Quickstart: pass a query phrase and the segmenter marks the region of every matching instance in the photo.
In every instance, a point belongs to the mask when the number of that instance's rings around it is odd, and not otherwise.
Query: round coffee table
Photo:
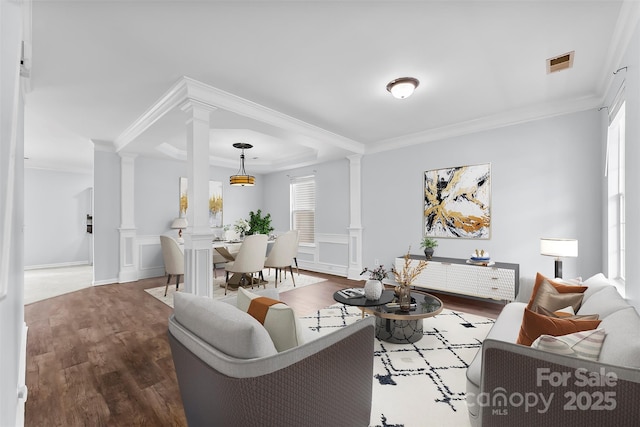
[[[419,341],[423,336],[423,319],[437,315],[442,311],[443,307],[442,301],[436,297],[430,294],[421,292],[413,291],[411,295],[415,302],[410,311],[406,312],[401,311],[398,305],[392,305],[395,303],[380,305],[373,307],[362,307],[363,311],[376,317],[376,326],[375,330],[377,338],[384,341],[394,343],[413,343]]]

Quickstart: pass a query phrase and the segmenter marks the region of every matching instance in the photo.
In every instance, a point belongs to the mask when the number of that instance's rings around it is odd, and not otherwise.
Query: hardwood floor
[[[161,277],[130,283],[92,287],[27,305],[25,309],[25,320],[28,327],[26,380],[29,392],[26,407],[25,426],[187,426],[167,338],[167,320],[173,309],[146,293],[144,289],[164,285],[166,279]],[[306,272],[329,280],[281,294],[281,299],[294,308],[299,316],[307,315],[334,303],[332,296],[336,290],[363,284],[340,277]],[[447,308],[495,318],[502,308],[500,304],[438,294]]]

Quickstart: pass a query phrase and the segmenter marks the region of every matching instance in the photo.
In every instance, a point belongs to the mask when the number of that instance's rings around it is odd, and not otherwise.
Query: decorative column
[[[134,281],[138,280],[138,253],[136,239],[135,214],[134,201],[134,162],[137,155],[126,153],[119,153],[121,169],[120,189],[121,197],[121,223],[119,228],[120,240],[119,254],[120,258],[119,263],[119,272],[118,281],[121,283]]]
[[[350,169],[350,177],[349,181],[350,189],[350,215],[349,238],[348,250],[349,252],[348,279],[361,280],[360,273],[362,270],[362,230],[361,197],[361,164],[362,154],[357,154],[348,157]]]
[[[213,106],[189,99],[180,108],[189,116],[186,122],[188,185],[188,209],[187,214],[188,226],[184,235],[185,269],[184,291],[198,295],[213,297],[212,243],[214,235],[210,227],[208,218],[209,212],[208,200],[209,194],[209,147],[210,113],[215,110]]]

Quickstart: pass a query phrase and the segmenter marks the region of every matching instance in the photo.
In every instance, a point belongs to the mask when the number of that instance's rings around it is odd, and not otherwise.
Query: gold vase
[[[409,285],[404,284],[400,286],[398,294],[398,299],[399,307],[401,311],[406,311],[406,312],[410,311],[411,299],[411,290]]]

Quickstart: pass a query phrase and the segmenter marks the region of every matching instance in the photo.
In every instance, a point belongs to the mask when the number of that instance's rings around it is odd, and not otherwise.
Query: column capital
[[[217,110],[217,107],[189,98],[184,102],[180,105],[180,109],[187,114],[190,115],[189,119],[209,120],[209,116],[211,112]]]

